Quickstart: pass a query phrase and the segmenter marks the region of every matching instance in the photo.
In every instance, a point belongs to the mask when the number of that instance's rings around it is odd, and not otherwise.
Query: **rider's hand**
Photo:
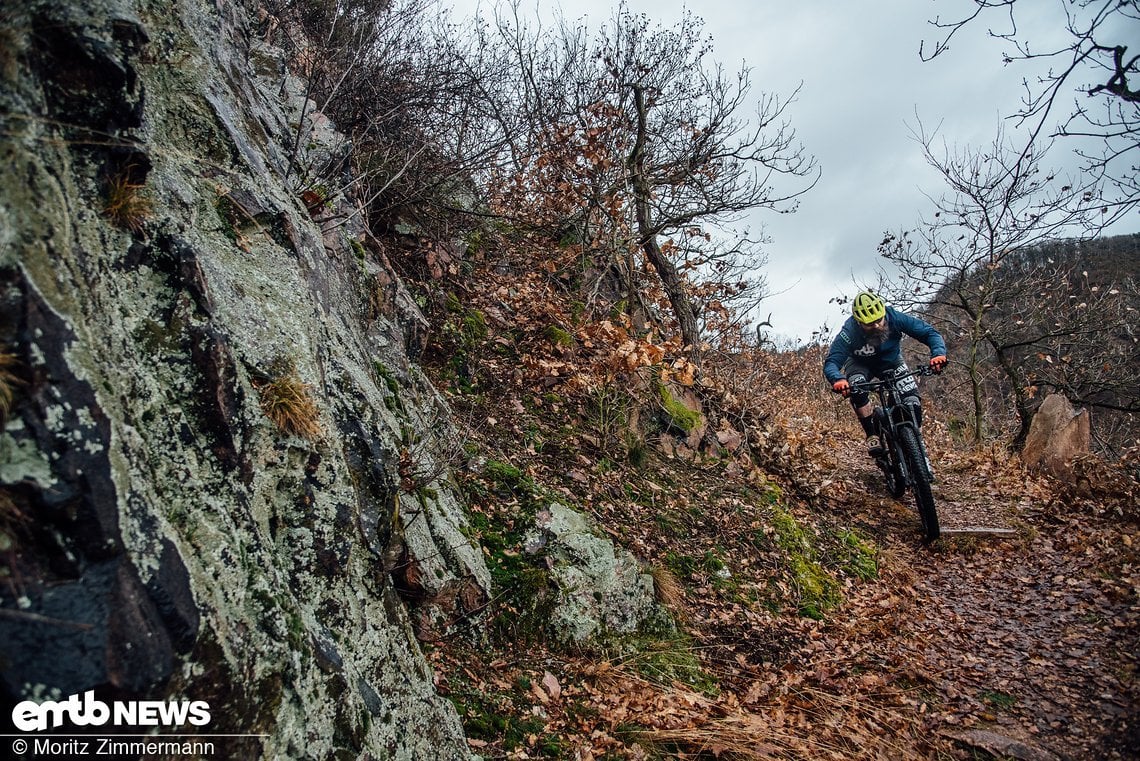
[[[930,366],[935,373],[941,373],[945,368],[948,362],[947,356],[939,356],[931,357]]]
[[[833,392],[838,393],[846,397],[849,395],[850,389],[850,383],[845,379],[841,379],[833,383],[832,388]]]

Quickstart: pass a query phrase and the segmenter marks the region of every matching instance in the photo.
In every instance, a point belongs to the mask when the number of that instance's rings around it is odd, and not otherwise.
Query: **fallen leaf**
[[[542,681],[542,685],[553,700],[557,701],[560,697],[562,692],[561,687],[557,679],[549,672],[545,672]]]

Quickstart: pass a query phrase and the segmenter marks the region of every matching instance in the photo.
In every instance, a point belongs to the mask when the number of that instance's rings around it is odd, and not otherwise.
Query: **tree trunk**
[[[980,446],[984,438],[984,401],[982,393],[982,381],[978,367],[976,343],[972,348],[970,361],[968,368],[972,389],[972,395],[974,410],[973,432],[972,436],[975,446]]]
[[[640,244],[650,264],[658,274],[679,325],[682,338],[688,349],[689,359],[699,365],[700,340],[699,330],[692,303],[686,296],[683,279],[677,269],[661,250],[652,223],[650,211],[651,188],[645,175],[644,153],[647,136],[647,113],[643,87],[633,83],[632,88],[634,95],[638,121],[635,145],[628,159],[630,178],[635,204],[635,213]]]
[[[1015,452],[1020,452],[1024,446],[1029,433],[1034,411],[1032,401],[1024,386],[1024,380],[1013,365],[1008,353],[1000,348],[995,342],[991,340],[991,346],[994,351],[998,366],[1006,376],[1014,396],[1015,409],[1018,417],[1019,429],[1010,445],[1010,449]]]
[[[983,323],[984,311],[984,306],[976,311],[970,308],[970,303],[959,290],[958,297],[962,308],[972,321],[970,339],[970,357],[968,365],[974,409],[973,434],[973,439],[975,446],[980,446],[984,440],[985,430],[985,413],[982,374],[980,370],[979,347],[985,332]]]

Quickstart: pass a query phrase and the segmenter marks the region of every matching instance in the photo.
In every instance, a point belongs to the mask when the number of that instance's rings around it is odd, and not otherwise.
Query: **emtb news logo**
[[[181,726],[187,724],[201,727],[210,722],[209,704],[204,701],[165,702],[161,701],[114,701],[109,704],[95,698],[94,691],[86,691],[81,698],[77,693],[62,701],[47,701],[40,703],[25,701],[18,703],[12,711],[12,721],[16,728],[24,732],[40,731],[61,726],[68,719],[75,726],[104,726],[108,724],[115,726]]]

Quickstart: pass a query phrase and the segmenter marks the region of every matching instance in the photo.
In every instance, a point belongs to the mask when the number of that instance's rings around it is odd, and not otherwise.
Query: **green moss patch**
[[[479,476],[466,479],[464,485],[472,504],[483,507],[470,512],[468,533],[481,546],[492,581],[492,597],[498,602],[492,607],[490,626],[491,634],[503,643],[544,639],[556,600],[556,587],[548,569],[523,550],[524,535],[532,524],[543,499],[532,480],[510,463],[492,460],[487,462]]]
[[[849,530],[841,530],[836,533],[837,546],[833,554],[833,558],[840,571],[847,575],[863,581],[868,581],[878,577],[878,549],[872,541],[861,536],[857,532]]]
[[[692,432],[701,422],[701,413],[691,409],[681,401],[674,397],[665,384],[658,384],[658,393],[668,426],[686,435]]]
[[[608,641],[603,647],[608,650],[615,661],[632,668],[642,677],[661,685],[683,684],[702,694],[713,697],[719,694],[719,684],[717,679],[707,671],[698,656],[696,643],[689,637],[671,630],[658,632],[645,631],[636,635]]]
[[[800,614],[815,619],[821,619],[827,611],[834,607],[841,601],[840,586],[838,582],[819,561],[818,553],[810,535],[804,530],[790,513],[777,506],[772,507],[772,525],[775,530],[774,542],[786,555],[785,579],[793,595]]]

